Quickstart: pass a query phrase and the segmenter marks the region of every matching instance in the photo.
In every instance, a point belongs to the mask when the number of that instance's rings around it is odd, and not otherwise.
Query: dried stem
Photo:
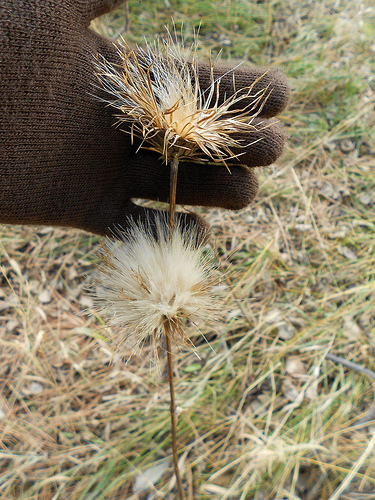
[[[176,154],[172,159],[170,164],[171,168],[170,177],[170,205],[169,209],[170,227],[170,238],[171,240],[175,221],[176,196],[178,170],[179,160]]]
[[[175,398],[174,381],[172,357],[171,345],[171,341],[170,341],[172,333],[170,322],[167,319],[165,322],[165,332],[166,346],[168,366],[168,375],[170,391],[170,403],[171,425],[172,447],[173,460],[174,464],[174,468],[177,484],[178,491],[180,500],[185,500],[185,498],[178,466],[177,439],[177,422]]]
[[[168,376],[170,392],[170,403],[171,425],[172,449],[174,468],[179,496],[180,500],[185,500],[181,479],[178,466],[177,433],[177,422],[175,398],[173,368],[172,349],[171,344],[172,328],[170,323],[167,319],[164,326],[165,330],[168,370]],[[172,239],[175,220],[176,195],[178,168],[179,161],[177,155],[174,155],[170,164],[171,168],[170,179],[170,206],[169,210],[170,226],[169,238]]]

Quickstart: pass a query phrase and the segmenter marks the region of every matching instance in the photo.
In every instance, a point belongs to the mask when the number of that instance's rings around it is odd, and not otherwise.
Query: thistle
[[[240,157],[239,148],[250,146],[234,138],[240,133],[254,131],[253,118],[259,113],[267,98],[267,87],[252,95],[256,80],[251,86],[223,99],[220,93],[220,79],[215,80],[212,66],[210,86],[205,91],[200,88],[195,44],[190,48],[186,58],[169,33],[163,46],[148,44],[134,52],[124,43],[118,47],[119,65],[113,64],[98,54],[95,63],[96,75],[108,98],[100,99],[116,110],[117,125],[125,124],[127,132],[140,140],[140,147],[159,153],[161,159],[171,167],[170,186],[169,230],[163,219],[156,219],[156,237],[151,230],[150,223],[143,227],[131,223],[131,231],[123,236],[123,244],[119,247],[110,245],[104,257],[104,266],[99,274],[101,285],[97,294],[100,311],[109,317],[110,324],[124,328],[124,341],[132,340],[134,348],[139,348],[149,337],[155,342],[164,334],[167,353],[171,403],[171,425],[174,466],[180,500],[185,499],[177,462],[177,425],[172,362],[172,345],[176,343],[189,344],[189,338],[184,332],[184,322],[189,319],[194,325],[196,318],[206,318],[215,310],[212,294],[213,281],[207,261],[201,258],[201,247],[196,247],[197,235],[175,225],[175,213],[178,166],[180,161],[207,161],[226,164],[227,160]],[[250,103],[240,109],[244,100]]]
[[[215,318],[218,308],[214,295],[214,291],[217,280],[210,259],[202,253],[202,244],[197,246],[197,235],[195,229],[188,230],[180,225],[176,225],[171,235],[166,217],[161,215],[156,220],[156,226],[150,222],[140,225],[129,219],[129,231],[122,234],[120,243],[109,240],[102,254],[102,265],[98,268],[95,278],[97,285],[94,292],[98,313],[108,318],[109,325],[118,333],[116,344],[131,343],[132,352],[139,350],[149,340],[153,341],[156,360],[158,340],[164,335],[167,357],[171,407],[171,423],[173,460],[180,500],[184,499],[183,489],[178,467],[177,438],[177,422],[172,359],[172,345],[195,347],[185,331],[185,326],[188,321],[193,325],[210,318]]]
[[[264,104],[267,87],[252,96],[251,92],[258,80],[254,81],[251,86],[235,93],[219,105],[220,87],[220,79],[215,81],[211,66],[211,86],[204,92],[200,87],[198,77],[198,68],[194,46],[189,50],[190,62],[182,56],[180,48],[170,36],[161,51],[157,46],[148,44],[145,49],[138,48],[136,52],[130,49],[125,42],[117,48],[121,65],[115,65],[98,56],[95,64],[98,77],[103,88],[111,96],[103,101],[122,113],[115,115],[119,122],[131,123],[130,133],[142,140],[140,147],[157,152],[166,163],[176,157],[180,160],[189,161],[193,160],[221,162],[240,155],[234,155],[231,150],[246,146],[231,136],[240,132],[250,132],[256,129],[251,122]],[[251,104],[242,109],[232,108],[251,97]]]

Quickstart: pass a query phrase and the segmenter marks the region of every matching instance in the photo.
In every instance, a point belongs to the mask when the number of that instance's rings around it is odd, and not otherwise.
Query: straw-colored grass
[[[296,0],[253,2],[239,0],[217,2],[185,0],[169,2],[130,1],[130,34],[122,33],[131,44],[161,32],[172,15],[178,27],[182,21],[187,30],[201,22],[202,55],[223,49],[222,58],[244,58],[258,64],[277,64],[286,70],[293,88],[293,103],[281,117],[291,136],[285,153],[273,169],[260,171],[261,191],[254,205],[238,214],[213,209],[202,211],[212,226],[217,262],[226,273],[226,322],[201,327],[211,346],[197,336],[195,340],[201,360],[188,351],[179,353],[176,386],[179,411],[178,425],[181,469],[188,499],[275,500],[370,500],[375,498],[375,421],[354,425],[371,410],[375,397],[374,382],[369,376],[325,359],[329,352],[374,371],[375,280],[374,41],[375,12],[370,0],[358,4],[347,0],[312,2]],[[159,379],[150,363],[151,348],[127,364],[116,358],[111,365],[112,349],[104,340],[102,319],[90,316],[91,299],[83,293],[84,280],[93,268],[100,239],[79,232],[45,228],[1,227],[0,354],[0,499],[72,500],[176,498],[170,452],[168,385],[163,374]],[[115,37],[125,24],[123,10],[94,22],[94,28]],[[135,490],[153,483],[148,492]]]

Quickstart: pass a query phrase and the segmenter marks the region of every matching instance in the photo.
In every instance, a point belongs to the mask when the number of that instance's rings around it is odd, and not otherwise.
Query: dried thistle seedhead
[[[267,88],[253,95],[252,90],[256,82],[250,87],[234,94],[219,105],[220,80],[215,81],[211,67],[211,85],[204,92],[199,85],[195,44],[189,51],[189,62],[182,54],[181,47],[177,45],[170,34],[168,39],[161,48],[154,44],[133,51],[124,43],[117,49],[122,65],[114,65],[98,54],[95,64],[97,76],[103,88],[111,96],[104,101],[122,113],[116,115],[118,121],[131,124],[131,134],[142,139],[141,146],[159,153],[166,162],[176,156],[182,160],[210,160],[221,162],[234,157],[233,149],[246,146],[233,138],[233,133],[250,132],[255,129],[251,122],[266,99]],[[240,110],[242,101],[250,99],[251,104]]]
[[[218,283],[209,258],[202,255],[202,247],[196,246],[197,236],[191,228],[187,231],[180,226],[175,227],[172,238],[169,237],[169,225],[161,215],[152,229],[151,222],[139,225],[131,221],[130,230],[123,234],[120,242],[108,241],[102,260],[95,277],[96,286],[94,292],[98,313],[108,319],[108,323],[116,333],[116,344],[120,346],[127,342],[135,351],[142,347],[145,341],[151,339],[154,343],[165,331],[165,323],[169,322],[167,330],[173,332],[173,343],[179,345],[192,345],[184,329],[188,320],[192,324],[215,317],[219,307],[213,290]]]

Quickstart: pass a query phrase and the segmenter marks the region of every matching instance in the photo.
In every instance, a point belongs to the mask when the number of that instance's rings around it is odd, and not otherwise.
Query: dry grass
[[[374,104],[373,81],[375,70],[373,59],[374,12],[369,1],[353,7],[351,2],[253,2],[173,2],[171,9],[147,0],[130,4],[130,42],[139,40],[140,34],[159,32],[172,13],[177,23],[188,18],[195,26],[201,17],[204,50],[224,48],[223,57],[248,57],[254,62],[280,64],[289,74],[294,90],[294,102],[281,118],[289,127],[291,138],[286,152],[273,171],[260,171],[262,187],[256,203],[239,214],[207,209],[205,215],[212,225],[218,260],[228,279],[226,323],[202,326],[215,352],[200,338],[195,339],[202,361],[189,352],[179,354],[177,381],[181,464],[188,500],[222,499],[243,500],[369,500],[375,498],[375,421],[353,426],[374,404],[374,383],[367,376],[324,359],[328,351],[374,371],[375,325]],[[168,388],[162,377],[158,380],[147,355],[136,357],[126,365],[116,358],[113,365],[111,347],[104,341],[102,321],[87,314],[91,300],[82,293],[84,278],[93,268],[100,239],[73,231],[15,227],[1,229],[0,366],[0,497],[6,499],[174,499],[170,450]],[[160,477],[148,492],[134,493],[135,482],[141,470],[151,470]],[[122,11],[96,23],[95,27],[115,36],[120,30],[123,20]]]

